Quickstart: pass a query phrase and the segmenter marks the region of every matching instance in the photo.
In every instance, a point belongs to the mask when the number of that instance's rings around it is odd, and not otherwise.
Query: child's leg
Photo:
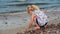
[[[36,22],[36,18],[34,18],[34,23],[35,27],[34,28],[35,30],[40,29],[40,27]]]
[[[45,23],[44,27],[46,29],[48,21],[47,23],[46,21],[46,25]]]

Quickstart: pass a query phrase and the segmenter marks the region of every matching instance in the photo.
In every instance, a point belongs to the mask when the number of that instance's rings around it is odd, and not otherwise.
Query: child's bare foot
[[[34,27],[34,30],[39,30],[41,28],[39,27]]]

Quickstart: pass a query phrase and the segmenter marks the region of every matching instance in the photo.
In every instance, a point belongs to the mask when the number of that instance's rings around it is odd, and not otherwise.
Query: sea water
[[[29,5],[30,5],[34,4],[41,8],[48,8],[59,7],[60,5],[60,0],[0,0],[0,13],[6,12],[17,11],[26,10],[26,6]],[[38,4],[36,4],[36,3],[37,3]]]

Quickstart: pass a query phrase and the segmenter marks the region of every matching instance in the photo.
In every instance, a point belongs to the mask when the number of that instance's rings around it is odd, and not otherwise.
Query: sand
[[[30,14],[29,16],[26,12],[19,12],[15,13],[12,13],[0,14],[0,34],[17,34],[18,31],[19,33],[24,30],[24,27],[29,23],[31,16],[30,18]],[[48,9],[43,9],[43,10],[48,17],[48,25],[51,25],[52,23],[56,25],[60,23],[60,15],[59,17],[60,13],[60,8],[54,8],[47,10]],[[38,29],[37,32],[39,32]],[[60,29],[59,28],[59,30],[60,30]],[[56,29],[56,31],[57,31],[57,30]]]

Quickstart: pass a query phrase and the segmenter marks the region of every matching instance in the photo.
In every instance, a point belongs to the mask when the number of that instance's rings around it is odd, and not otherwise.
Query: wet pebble
[[[22,32],[23,33],[19,32],[21,33],[17,32],[16,34],[25,34]]]
[[[46,18],[51,18],[49,16]]]
[[[56,20],[55,18],[54,20]]]
[[[57,34],[57,32],[52,30],[52,31],[49,32],[49,34]]]
[[[25,21],[27,21],[27,19],[25,18],[22,19]]]
[[[60,34],[60,31],[57,33]]]
[[[53,14],[55,14],[54,12]]]
[[[47,25],[47,28],[54,28],[56,26],[53,24],[49,25]]]
[[[6,21],[5,24],[8,24]]]
[[[49,33],[45,31],[44,33],[43,31],[43,34],[47,34]]]
[[[60,18],[58,15],[58,20]]]
[[[60,31],[56,30],[55,31],[54,27],[56,28],[58,28],[54,26],[56,25],[54,24],[52,24],[47,27],[50,27],[44,30],[33,30],[25,31],[24,34],[57,34],[57,31],[58,31],[59,34],[60,34],[59,31],[60,33]],[[59,28],[59,30],[60,30],[60,29]]]
[[[16,16],[19,17],[23,17],[21,16]]]
[[[51,28],[55,28],[55,24],[51,24],[50,26]]]
[[[57,26],[58,29],[60,29],[60,23],[58,23]]]
[[[21,33],[17,33],[15,34],[19,34]]]
[[[17,25],[21,25],[23,24],[19,24]]]

